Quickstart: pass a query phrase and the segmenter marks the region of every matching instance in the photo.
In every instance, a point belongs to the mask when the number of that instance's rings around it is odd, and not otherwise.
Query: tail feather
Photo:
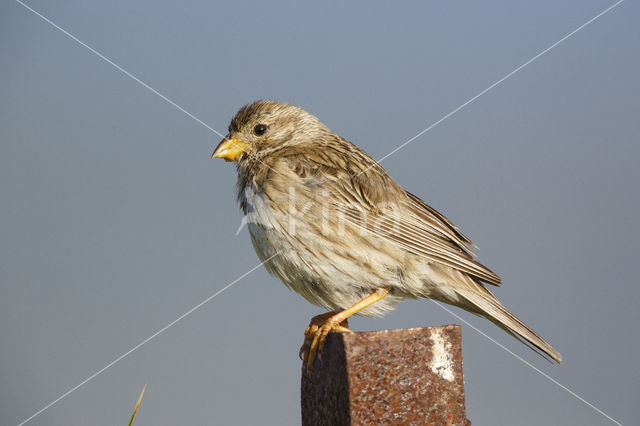
[[[559,364],[562,364],[562,355],[546,341],[534,331],[505,308],[490,291],[478,283],[484,290],[481,294],[474,292],[462,291],[458,291],[458,294],[474,307],[471,311],[488,319],[502,329],[516,338],[520,337],[534,348],[545,354]]]

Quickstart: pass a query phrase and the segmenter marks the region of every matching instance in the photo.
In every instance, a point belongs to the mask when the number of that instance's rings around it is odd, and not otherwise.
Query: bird
[[[270,100],[258,100],[240,108],[229,124],[228,133],[213,151],[212,157],[234,162],[237,170],[237,199],[245,218],[255,252],[269,273],[313,304],[325,308],[329,312],[314,317],[305,331],[305,340],[301,350],[303,369],[309,374],[314,370],[316,358],[320,358],[329,332],[350,332],[347,319],[354,314],[377,317],[393,309],[404,299],[428,298],[458,307],[486,319],[549,359],[561,364],[562,356],[557,350],[502,305],[486,286],[500,286],[501,280],[497,274],[475,260],[474,245],[450,220],[415,195],[403,189],[378,162],[360,148],[333,132],[316,117],[302,108],[289,103]]]

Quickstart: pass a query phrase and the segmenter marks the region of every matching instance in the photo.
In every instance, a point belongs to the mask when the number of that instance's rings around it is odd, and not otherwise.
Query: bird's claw
[[[299,352],[299,356],[303,362],[303,370],[306,376],[309,378],[314,369],[314,365],[316,357],[322,359],[327,336],[331,331],[344,332],[352,332],[348,327],[348,322],[345,320],[339,323],[335,318],[336,312],[332,312],[314,317],[305,331],[305,340]]]

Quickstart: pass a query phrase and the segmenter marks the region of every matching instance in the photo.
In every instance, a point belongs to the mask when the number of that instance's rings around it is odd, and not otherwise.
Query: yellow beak
[[[245,150],[248,144],[238,139],[223,139],[220,143],[216,148],[213,153],[211,158],[222,158],[226,161],[232,161]]]

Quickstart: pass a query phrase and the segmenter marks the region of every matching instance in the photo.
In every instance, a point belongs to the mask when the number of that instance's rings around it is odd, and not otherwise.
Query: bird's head
[[[211,158],[219,158],[240,163],[248,159],[261,160],[265,157],[283,148],[293,146],[301,146],[321,141],[323,135],[330,132],[316,117],[308,113],[301,108],[290,104],[273,101],[259,100],[242,107],[231,121],[227,135],[214,150]]]

